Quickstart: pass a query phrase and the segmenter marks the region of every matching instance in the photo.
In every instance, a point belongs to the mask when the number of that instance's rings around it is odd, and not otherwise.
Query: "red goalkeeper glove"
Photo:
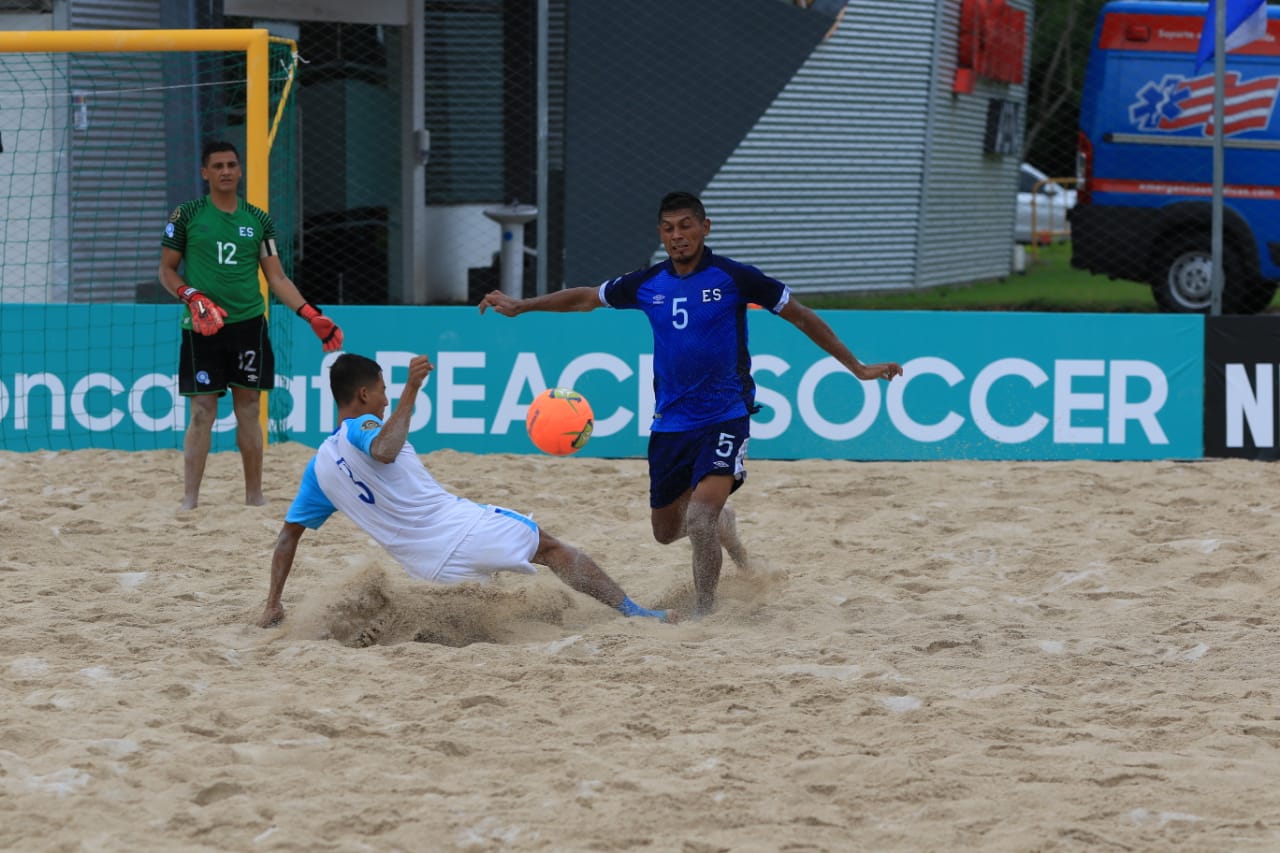
[[[304,303],[298,310],[297,314],[309,323],[313,331],[322,342],[323,351],[328,352],[338,351],[341,347],[343,342],[343,334],[339,326],[330,319],[324,316],[320,309],[308,303]]]
[[[194,288],[188,286],[179,290],[178,297],[189,307],[192,323],[192,328],[196,333],[207,336],[217,333],[224,325],[223,318],[227,316],[227,312],[208,297]]]

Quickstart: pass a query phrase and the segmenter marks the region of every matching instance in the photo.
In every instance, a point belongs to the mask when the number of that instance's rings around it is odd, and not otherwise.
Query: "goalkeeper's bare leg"
[[[190,418],[184,438],[184,496],[179,510],[192,510],[198,506],[200,489],[211,444],[211,435],[213,423],[216,417],[218,397],[214,393],[187,397],[187,402],[190,408]]]
[[[265,505],[266,501],[262,491],[263,439],[260,421],[260,406],[261,392],[253,388],[231,387],[237,426],[237,445],[240,453],[244,475],[246,505],[253,506]]]

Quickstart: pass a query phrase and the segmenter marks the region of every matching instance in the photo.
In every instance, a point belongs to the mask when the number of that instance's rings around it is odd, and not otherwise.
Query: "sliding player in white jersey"
[[[499,571],[533,573],[535,563],[547,566],[569,586],[629,616],[644,616],[666,621],[667,612],[638,606],[588,555],[550,535],[529,518],[506,508],[476,503],[449,493],[432,478],[406,437],[417,393],[433,367],[425,355],[410,361],[408,379],[391,417],[381,420],[389,401],[380,365],[366,357],[345,352],[330,367],[330,385],[341,422],[337,431],[323,442],[304,473],[300,489],[287,514],[273,553],[269,594],[259,625],[267,628],[285,618],[281,597],[303,531],[320,527],[335,511],[342,511],[392,555],[415,578],[443,583],[483,582]]]

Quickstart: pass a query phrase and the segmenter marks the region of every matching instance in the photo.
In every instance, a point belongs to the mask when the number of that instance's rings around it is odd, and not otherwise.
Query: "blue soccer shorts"
[[[688,490],[693,489],[706,476],[733,476],[732,490],[736,491],[746,479],[745,461],[750,429],[749,417],[744,417],[709,426],[681,432],[655,432],[650,435],[648,450],[650,481],[650,507],[656,509],[670,505]]]

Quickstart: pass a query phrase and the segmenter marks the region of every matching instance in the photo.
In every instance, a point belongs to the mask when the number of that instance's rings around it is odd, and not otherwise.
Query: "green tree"
[[[1107,0],[1038,0],[1034,3],[1027,107],[1023,157],[1054,177],[1074,176],[1078,118],[1086,64],[1099,12]]]

